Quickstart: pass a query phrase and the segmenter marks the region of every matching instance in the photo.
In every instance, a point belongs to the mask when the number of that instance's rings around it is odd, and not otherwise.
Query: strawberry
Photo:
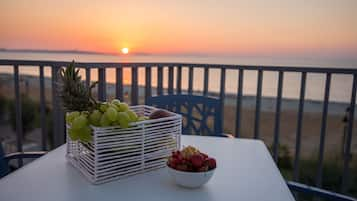
[[[206,165],[204,165],[198,169],[198,172],[204,172],[208,171],[209,167]]]
[[[190,161],[186,160],[188,159],[182,158],[183,159],[179,160],[180,164],[191,165]]]
[[[180,164],[178,165],[177,165],[175,169],[178,170],[183,171],[187,171],[188,169],[187,165],[185,164]]]
[[[204,153],[200,153],[202,152],[199,153],[203,156],[204,159],[208,158],[208,155]]]
[[[172,153],[172,157],[176,158],[180,156],[181,154],[181,152],[179,151],[173,151]]]
[[[210,170],[216,168],[216,160],[213,158],[207,157],[209,158],[205,159],[204,164],[208,166]]]
[[[190,158],[190,160],[194,168],[198,168],[202,167],[202,166],[204,162],[204,157],[200,154],[194,154],[196,155],[192,155]]]
[[[168,165],[173,168],[175,168],[177,163],[176,160],[171,157],[170,157],[168,161]]]

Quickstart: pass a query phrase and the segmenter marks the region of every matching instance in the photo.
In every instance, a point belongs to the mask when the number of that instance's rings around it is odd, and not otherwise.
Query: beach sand
[[[321,113],[304,112],[301,136],[301,156],[305,158],[313,157],[317,157],[319,148],[320,133],[322,117]],[[342,115],[328,115],[327,122],[325,140],[325,157],[342,157],[342,148],[344,125],[342,122]],[[280,144],[288,147],[291,154],[295,153],[297,122],[297,111],[291,110],[285,110],[281,112],[280,129]],[[264,141],[267,146],[271,146],[273,144],[275,119],[275,112],[262,111],[260,117],[260,138]],[[249,109],[243,109],[241,116],[242,121],[241,124],[242,126],[240,130],[241,132],[240,136],[244,138],[254,138],[255,110]],[[225,132],[234,133],[235,127],[235,112],[236,108],[233,106],[225,106],[225,119],[229,119],[229,121],[224,121]],[[357,152],[357,141],[355,137],[352,141],[352,151],[355,155]]]

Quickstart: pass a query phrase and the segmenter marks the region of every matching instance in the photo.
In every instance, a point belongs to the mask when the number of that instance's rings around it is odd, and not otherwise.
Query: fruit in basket
[[[119,109],[118,111],[120,112],[124,112],[129,110],[129,108],[128,104],[124,103],[125,102],[121,102],[117,105]]]
[[[129,127],[130,119],[129,114],[128,116],[127,112],[119,112],[117,117],[117,121],[121,128],[127,128]]]
[[[80,112],[76,111],[72,112],[70,112],[66,114],[66,123],[68,124],[72,124],[73,120],[80,115]]]
[[[102,113],[98,110],[94,110],[89,116],[89,120],[90,124],[96,126],[100,126],[100,122],[102,115]]]
[[[78,136],[81,141],[84,142],[90,142],[92,139],[91,132],[91,128],[87,126],[82,128],[78,131]]]
[[[75,118],[74,119],[72,123],[72,126],[71,126],[74,130],[78,130],[86,126],[87,126],[88,122],[87,117],[85,115],[81,115]]]
[[[83,142],[87,142],[91,141],[92,138],[91,133],[91,129],[89,126],[88,116],[88,112],[85,111],[80,113],[79,112],[75,112],[69,113],[66,117],[67,122],[70,126],[70,128],[68,130],[68,134],[72,141],[73,140],[80,140]],[[71,119],[74,115],[74,118],[70,124]]]
[[[137,119],[137,121],[142,121],[149,120],[149,117],[143,116],[139,116]]]
[[[121,103],[120,100],[116,99],[114,99],[110,102],[113,104],[117,106],[118,108],[120,103]]]
[[[117,105],[110,103],[109,106],[110,107],[114,108],[116,111],[119,111],[119,107]]]
[[[170,167],[177,170],[191,172],[203,172],[212,170],[216,168],[216,161],[214,158],[210,157],[206,154],[199,151],[199,150],[192,146],[187,146],[189,147],[186,147],[182,150],[173,152],[172,154],[169,158],[167,164]]]
[[[119,126],[123,128],[128,128],[131,122],[142,121],[147,119],[146,117],[138,118],[138,115],[133,111],[131,111],[127,103],[122,102],[118,99],[114,99],[109,102],[98,102],[92,97],[91,90],[96,84],[96,82],[89,86],[89,87],[83,82],[79,73],[79,69],[74,67],[74,61],[66,68],[61,68],[60,73],[61,82],[59,84],[61,97],[66,111],[73,111],[71,112],[67,112],[66,117],[66,122],[68,126],[68,135],[73,140],[80,140],[84,142],[88,142],[92,139],[90,125],[103,127],[114,126]]]
[[[111,106],[110,105],[104,114],[107,118],[108,119],[113,122],[117,119],[118,114],[117,110],[113,107]]]
[[[90,125],[99,127],[118,126],[122,128],[128,128],[130,123],[140,121],[147,120],[149,117],[139,117],[134,111],[130,110],[128,104],[121,102],[117,99],[113,99],[110,103],[106,102],[98,103],[96,109],[88,111],[80,111],[68,112],[66,116],[66,123],[70,126],[68,131],[69,137],[73,140],[80,140],[83,142],[89,142],[92,138]]]
[[[156,110],[150,114],[149,118],[151,119],[155,119],[167,117],[171,116],[172,114],[165,110],[159,109],[157,110]]]
[[[107,108],[108,110],[109,104],[106,102],[104,102],[100,104],[99,109],[100,111],[104,113],[105,111],[106,113]]]
[[[138,119],[138,117],[136,113],[131,110],[130,110],[126,111],[126,112],[129,117],[131,122],[136,122]]]
[[[100,103],[99,106],[99,110],[93,110],[93,112],[89,115],[90,119],[90,123],[91,125],[104,127],[109,126],[119,126],[123,128],[128,128],[130,123],[139,121],[138,115],[133,111],[129,108],[128,104],[121,102],[117,99],[113,99],[112,101],[108,103],[109,102]],[[142,117],[140,120],[144,120]]]
[[[97,82],[95,82],[88,87],[81,79],[78,67],[76,70],[74,61],[67,67],[60,69],[59,74],[60,79],[57,84],[59,89],[61,99],[62,98],[63,105],[67,111],[90,111],[97,107],[97,102],[92,96],[91,90],[95,86]]]
[[[106,115],[102,115],[100,121],[100,126],[102,127],[106,127],[111,125],[111,121],[108,119]]]
[[[78,131],[74,130],[73,128],[69,128],[68,133],[68,134],[70,138],[70,139],[74,141],[79,140],[79,138]]]

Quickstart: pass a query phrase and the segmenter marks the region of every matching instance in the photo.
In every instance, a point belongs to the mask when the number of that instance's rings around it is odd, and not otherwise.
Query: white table
[[[204,187],[197,189],[186,189],[175,185],[172,181],[165,168],[121,180],[99,185],[92,185],[75,169],[65,160],[65,146],[60,147],[0,180],[0,200],[7,201],[85,201],[134,200],[145,201],[174,200],[183,201],[188,200],[193,201],[204,200],[208,201],[212,200],[259,201],[288,201],[294,199],[279,171],[272,159],[265,145],[260,141],[254,140],[234,139],[210,137],[182,136],[182,145],[193,145],[217,159],[217,169],[211,180]]]

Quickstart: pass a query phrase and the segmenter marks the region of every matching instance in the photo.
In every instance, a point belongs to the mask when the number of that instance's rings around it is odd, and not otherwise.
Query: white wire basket
[[[72,141],[68,136],[68,125],[67,128],[67,152],[66,156],[69,162],[75,167],[93,184],[99,184],[123,178],[137,174],[142,173],[160,168],[165,167],[168,156],[175,150],[179,149],[180,145],[181,128],[182,124],[182,119],[181,115],[175,113],[169,112],[172,116],[162,118],[131,123],[129,128],[122,129],[118,126],[104,127],[92,127],[93,142],[89,143],[83,143],[79,141]],[[149,116],[156,108],[144,105],[130,106],[129,108],[141,116]]]

